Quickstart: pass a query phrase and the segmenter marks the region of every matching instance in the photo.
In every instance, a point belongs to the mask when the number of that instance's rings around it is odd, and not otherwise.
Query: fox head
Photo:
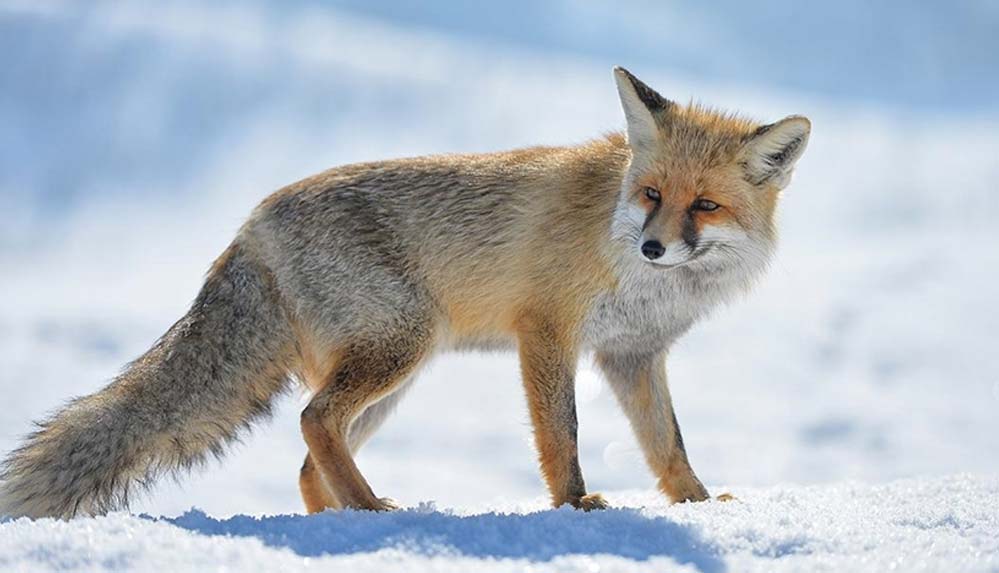
[[[765,126],[695,105],[681,106],[666,99],[627,71],[619,67],[613,70],[627,121],[627,139],[632,158],[624,179],[614,221],[614,238],[625,241],[627,253],[660,270],[684,268],[684,272],[739,272],[748,277],[765,268],[775,247],[776,235],[774,221],[777,200],[781,190],[788,184],[794,166],[806,147],[810,131],[810,120],[796,115]]]

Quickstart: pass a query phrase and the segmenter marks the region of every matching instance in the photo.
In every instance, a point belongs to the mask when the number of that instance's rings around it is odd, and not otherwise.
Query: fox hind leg
[[[352,454],[356,454],[361,447],[378,429],[401,400],[414,378],[410,377],[390,394],[368,406],[364,410],[351,424],[348,432],[347,443]],[[341,509],[342,505],[335,498],[331,490],[323,481],[309,453],[307,453],[300,472],[299,485],[302,497],[308,513],[317,513],[327,509]]]
[[[356,417],[350,425],[347,440],[351,453],[356,454],[360,449],[373,435],[394,410],[412,384],[414,376],[410,376],[396,387],[391,393],[366,407],[363,412]]]
[[[339,509],[343,506],[334,498],[332,493],[324,483],[312,459],[311,454],[307,453],[300,472],[299,483],[300,490],[307,513],[311,514],[321,512],[327,509]]]
[[[339,507],[375,510],[395,509],[395,503],[376,497],[353,460],[349,437],[351,422],[370,405],[389,395],[413,373],[428,354],[433,342],[430,320],[406,320],[407,328],[396,328],[390,336],[387,329],[382,329],[380,339],[358,340],[344,348],[333,371],[302,413],[301,426],[316,476],[306,476],[303,498],[310,496],[306,501],[307,507],[320,496],[312,496],[325,484]]]

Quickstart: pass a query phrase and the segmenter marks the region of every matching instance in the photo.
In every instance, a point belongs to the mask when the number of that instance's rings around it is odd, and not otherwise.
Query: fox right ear
[[[659,131],[656,119],[657,114],[669,108],[673,103],[663,97],[624,68],[620,67],[614,67],[614,74],[620,98],[627,122],[628,141],[633,150],[650,149],[655,145],[659,137]]]
[[[795,164],[803,153],[807,145],[812,124],[807,118],[800,116],[790,116],[776,123],[762,126],[751,135],[746,147],[745,164],[749,181],[757,185],[766,182],[771,182],[779,188],[784,188],[788,183]]]

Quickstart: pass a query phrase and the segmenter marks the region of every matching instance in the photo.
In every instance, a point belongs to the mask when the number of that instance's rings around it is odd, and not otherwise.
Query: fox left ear
[[[770,182],[783,189],[788,183],[796,161],[801,157],[807,145],[811,126],[810,121],[802,116],[790,116],[778,122],[758,128],[745,145],[745,163],[748,180],[755,185]]]
[[[658,140],[659,130],[655,116],[673,106],[672,102],[663,97],[624,68],[618,66],[614,68],[614,75],[623,109],[626,117],[628,141],[633,150],[652,149]]]

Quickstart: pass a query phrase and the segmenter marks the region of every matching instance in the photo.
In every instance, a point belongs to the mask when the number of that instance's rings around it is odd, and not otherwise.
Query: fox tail
[[[36,430],[0,464],[0,515],[67,518],[79,515],[93,515],[127,507],[130,495],[162,474],[183,471],[204,462],[209,454],[221,457],[226,446],[254,421],[269,414],[273,398],[287,387],[294,344],[292,324],[278,294],[272,273],[236,242],[215,262],[190,310],[161,337],[150,350],[132,363],[106,387],[91,395],[77,398],[38,425]]]

